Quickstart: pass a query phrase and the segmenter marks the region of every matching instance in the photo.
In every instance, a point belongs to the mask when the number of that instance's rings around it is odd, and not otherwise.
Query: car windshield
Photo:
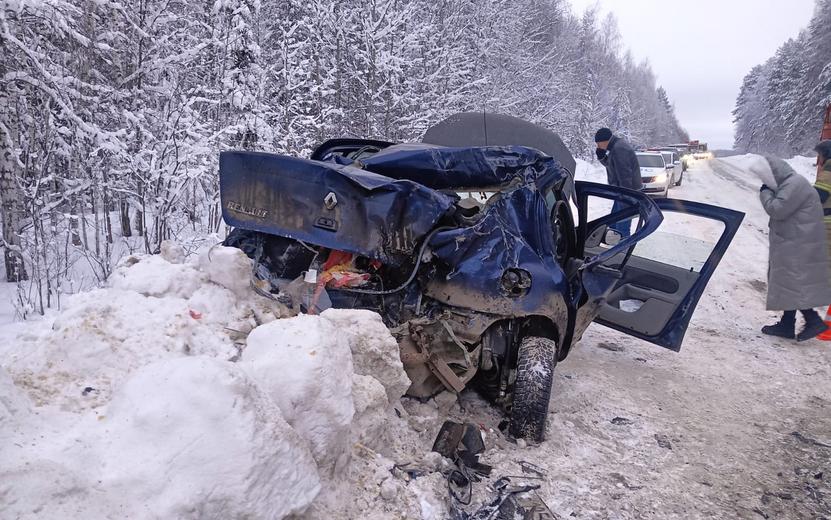
[[[657,154],[651,155],[644,154],[642,155],[638,155],[638,160],[640,167],[653,168],[664,168],[664,161],[662,156]]]

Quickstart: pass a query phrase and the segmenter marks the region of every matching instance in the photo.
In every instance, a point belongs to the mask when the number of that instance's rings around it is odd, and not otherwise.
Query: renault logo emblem
[[[329,192],[324,199],[324,205],[327,210],[333,210],[337,206],[338,202],[335,192]]]

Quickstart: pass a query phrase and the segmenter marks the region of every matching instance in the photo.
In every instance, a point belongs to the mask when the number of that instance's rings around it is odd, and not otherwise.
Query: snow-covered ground
[[[511,443],[497,429],[502,416],[471,391],[462,394],[460,403],[444,395],[425,403],[399,399],[407,385],[394,341],[375,314],[356,311],[328,311],[319,316],[284,317],[286,309],[249,291],[247,259],[226,248],[204,250],[185,261],[173,250],[156,257],[139,256],[124,258],[108,287],[70,297],[63,310],[38,321],[0,325],[0,518],[282,518],[449,518],[448,495],[440,458],[428,454],[441,421],[449,417],[481,424],[488,448],[481,460],[495,467],[492,477],[474,485],[474,506],[494,496],[486,486],[505,474],[542,485],[538,494],[560,518],[818,518],[831,516],[831,345],[815,341],[800,345],[763,336],[757,330],[774,317],[764,310],[768,220],[757,202],[758,180],[745,170],[740,157],[697,163],[669,196],[727,206],[747,213],[745,221],[702,298],[680,353],[670,352],[599,326],[590,326],[580,346],[557,368],[546,441],[537,447]],[[707,241],[716,232],[710,223],[682,215],[667,219],[663,232]],[[603,182],[605,173],[594,165],[578,161],[577,178]],[[542,468],[542,479],[522,471],[523,460]],[[393,466],[407,463],[418,470],[414,479]]]

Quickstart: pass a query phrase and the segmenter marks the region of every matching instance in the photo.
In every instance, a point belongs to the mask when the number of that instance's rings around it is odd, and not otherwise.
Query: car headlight
[[[655,177],[655,182],[665,182],[667,179],[667,175],[665,174],[661,174]]]

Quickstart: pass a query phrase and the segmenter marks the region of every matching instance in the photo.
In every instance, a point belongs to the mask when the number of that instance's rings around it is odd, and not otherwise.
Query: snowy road
[[[831,513],[831,344],[816,341],[801,345],[762,336],[757,330],[774,316],[764,311],[767,223],[757,199],[758,181],[730,163],[718,160],[699,164],[688,172],[683,186],[672,191],[670,196],[730,207],[745,212],[747,217],[700,303],[680,354],[667,351],[593,324],[578,349],[558,367],[550,414],[548,441],[538,447],[500,451],[488,458],[502,474],[519,471],[516,460],[534,461],[549,470],[541,494],[553,511],[564,518],[824,518]],[[477,403],[468,417],[475,419],[482,410]]]

